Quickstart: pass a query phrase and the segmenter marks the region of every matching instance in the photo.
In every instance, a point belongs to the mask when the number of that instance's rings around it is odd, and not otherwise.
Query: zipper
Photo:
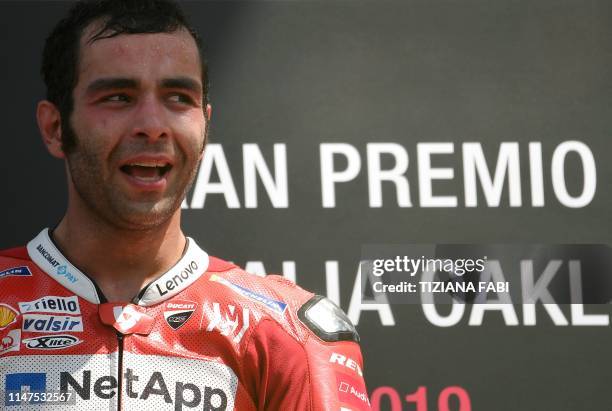
[[[118,374],[117,378],[118,384],[118,389],[117,402],[118,406],[116,410],[121,411],[122,407],[122,392],[123,358],[124,335],[118,332],[117,331],[118,353]]]

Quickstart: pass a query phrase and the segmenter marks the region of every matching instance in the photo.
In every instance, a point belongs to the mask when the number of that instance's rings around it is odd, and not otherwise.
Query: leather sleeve
[[[359,345],[354,341],[324,341],[313,333],[309,333],[304,343],[300,342],[288,333],[273,320],[263,320],[254,331],[246,348],[243,366],[249,375],[245,376],[245,381],[259,410],[332,410],[337,411],[360,410],[371,410],[363,377],[363,363]]]

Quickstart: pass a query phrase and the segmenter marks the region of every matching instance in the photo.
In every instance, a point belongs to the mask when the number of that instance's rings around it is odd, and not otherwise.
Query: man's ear
[[[202,152],[200,154],[199,159],[202,160],[204,152],[204,150],[208,140],[208,134],[210,125],[210,121],[212,112],[212,108],[210,104],[207,104],[205,110],[205,117],[206,124],[205,128],[204,143],[202,148]]]
[[[59,111],[55,105],[49,101],[43,100],[38,103],[36,114],[38,126],[43,140],[50,154],[55,157],[63,159],[65,155],[62,148],[62,139],[61,116]]]

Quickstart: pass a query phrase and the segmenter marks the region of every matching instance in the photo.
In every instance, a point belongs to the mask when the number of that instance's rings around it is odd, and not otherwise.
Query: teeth
[[[158,181],[160,177],[159,176],[155,176],[147,177],[139,176],[141,177],[134,177],[137,179],[146,182],[153,182]]]
[[[130,163],[129,166],[152,167],[164,167],[168,164],[165,162],[133,162],[135,163]]]

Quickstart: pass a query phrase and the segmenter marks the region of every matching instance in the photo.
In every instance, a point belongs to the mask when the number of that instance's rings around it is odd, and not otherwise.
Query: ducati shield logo
[[[186,323],[192,315],[196,308],[198,304],[191,301],[183,300],[174,300],[165,304],[164,318],[166,322],[172,329],[176,330]]]
[[[44,336],[33,338],[24,339],[23,342],[27,348],[32,349],[51,350],[68,348],[68,347],[76,345],[83,341],[71,335],[47,335],[49,336]]]

